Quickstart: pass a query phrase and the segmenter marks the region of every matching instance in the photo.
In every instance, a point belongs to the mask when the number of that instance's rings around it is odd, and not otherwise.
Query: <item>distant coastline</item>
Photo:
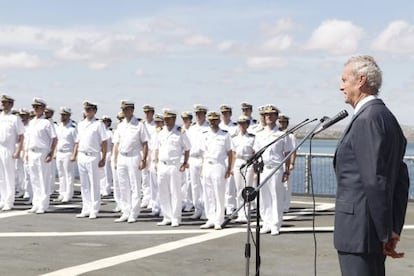
[[[345,126],[338,126],[336,127],[332,127],[323,131],[316,136],[315,137],[316,139],[325,140],[336,140],[340,138],[345,128]],[[403,126],[405,125],[401,126],[404,134],[408,141],[413,142],[414,140],[414,127],[410,126]],[[296,138],[302,138],[312,129],[308,128],[303,130],[302,130],[295,133]]]

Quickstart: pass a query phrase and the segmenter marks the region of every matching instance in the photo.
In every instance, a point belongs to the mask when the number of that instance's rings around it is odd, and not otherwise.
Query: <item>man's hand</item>
[[[383,251],[384,255],[388,256],[392,258],[400,258],[404,257],[404,252],[398,252],[395,250],[398,242],[399,242],[400,238],[399,235],[394,232],[392,232],[392,234],[391,239],[387,242],[383,244]]]

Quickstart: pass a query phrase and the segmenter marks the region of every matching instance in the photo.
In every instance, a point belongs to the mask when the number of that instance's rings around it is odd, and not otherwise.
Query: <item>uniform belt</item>
[[[72,152],[72,150],[67,150],[59,149],[58,152],[65,153]]]
[[[89,152],[81,151],[79,152],[87,156],[93,156],[99,154],[94,152]]]
[[[180,164],[180,163],[179,159],[178,161],[160,161],[162,164],[167,165],[176,165]]]
[[[139,155],[138,154],[138,152],[133,151],[131,152],[119,152],[120,155],[130,157]]]
[[[45,149],[33,147],[34,148],[30,148],[30,151],[35,152],[41,152],[49,150],[45,148]]]
[[[210,164],[222,164],[222,162],[218,160],[212,159],[205,159],[205,163]]]

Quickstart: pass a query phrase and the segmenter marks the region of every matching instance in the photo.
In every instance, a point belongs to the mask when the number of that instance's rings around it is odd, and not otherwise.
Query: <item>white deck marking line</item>
[[[190,229],[181,229],[179,230],[159,230],[129,231],[93,231],[71,232],[6,232],[0,233],[0,238],[15,237],[61,237],[84,236],[108,236],[131,235],[150,235],[181,234],[203,234],[212,232],[212,230]]]
[[[16,217],[14,216],[28,215],[27,210],[22,210],[24,211],[13,211],[1,212],[0,215],[0,219],[3,218]]]
[[[304,215],[308,215],[313,213],[313,208],[307,208],[303,210],[298,212],[293,212],[288,215],[284,215],[283,218],[285,220],[290,220],[295,219],[299,217]],[[326,204],[317,205],[315,209],[315,212],[322,211],[330,210],[335,208],[335,204],[331,203],[324,203]]]
[[[208,233],[201,235],[159,245],[123,254],[102,259],[79,265],[65,268],[49,273],[42,275],[45,276],[56,276],[77,275],[101,269],[144,258],[150,256],[178,249],[187,246],[204,242],[211,240],[220,238],[243,231],[243,229],[228,229],[220,231],[211,231]]]
[[[24,215],[34,215],[27,212],[30,208],[29,208],[25,210],[15,210],[4,212],[0,212],[0,219],[4,218],[8,218],[13,217]],[[50,205],[50,209],[49,212],[52,213],[53,213],[53,209],[58,209],[73,208],[80,207],[80,205],[68,204],[64,205],[64,204],[60,205]]]

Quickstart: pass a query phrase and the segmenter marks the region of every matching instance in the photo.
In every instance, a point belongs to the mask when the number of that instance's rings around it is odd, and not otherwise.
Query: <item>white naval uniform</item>
[[[149,135],[148,148],[148,154],[146,162],[146,167],[141,171],[142,175],[142,203],[147,206],[152,207],[153,204],[158,205],[154,198],[154,192],[157,188],[153,186],[157,185],[153,178],[151,178],[151,173],[150,169],[151,159],[153,148],[153,142],[156,135],[156,128],[155,121],[153,120],[149,123],[143,120],[143,124],[145,125]],[[158,209],[156,205],[154,209]]]
[[[226,185],[225,200],[226,213],[231,214],[236,207],[237,206],[236,193],[236,187],[235,180],[233,175],[232,175],[226,179],[227,183]],[[239,130],[237,124],[237,123],[231,121],[227,124],[225,124],[222,120],[219,125],[219,128],[227,131],[232,138],[238,134]],[[226,164],[227,166],[227,162],[226,160]]]
[[[279,232],[283,219],[283,204],[284,190],[282,182],[283,170],[283,166],[278,170],[277,170],[263,186],[260,191],[260,212],[263,223],[263,227],[267,228],[273,232]],[[264,168],[261,177],[262,181],[269,176],[272,171],[279,165],[280,165],[286,154],[292,150],[292,145],[291,140],[286,137],[279,140],[265,150],[262,156],[264,164]],[[284,134],[276,127],[271,130],[267,127],[256,135],[255,151],[259,150],[277,138]]]
[[[120,197],[120,193],[118,175],[116,167],[115,169],[115,164],[114,160],[115,156],[114,151],[114,147],[112,148],[111,159],[111,168],[112,172],[113,188],[113,197],[116,203],[114,210],[118,211],[123,209],[121,208],[122,203]],[[112,141],[113,145],[117,144],[119,135],[117,133],[117,129],[115,129],[112,137]]]
[[[211,129],[205,133],[201,149],[203,154],[203,189],[205,213],[207,218],[207,225],[213,225],[219,228],[224,221],[224,210],[226,183],[225,174],[227,169],[226,164],[226,160],[228,160],[228,152],[233,150],[233,144],[230,136],[226,131],[219,129],[215,134]]]
[[[59,193],[62,201],[68,201],[72,199],[74,191],[74,170],[75,162],[70,160],[73,154],[74,149],[77,138],[77,131],[76,126],[71,119],[67,124],[59,123],[56,129],[57,136],[58,140],[56,148],[56,164],[59,180]]]
[[[242,192],[245,187],[250,186],[255,186],[254,179],[254,170],[252,165],[248,167],[241,172],[239,168],[247,162],[255,153],[254,147],[255,143],[255,135],[247,132],[243,136],[240,132],[237,136],[233,137],[233,142],[235,150],[234,173],[234,177],[236,185],[237,193],[236,191],[237,196],[236,199],[238,208],[244,204],[244,201],[242,197]],[[246,220],[246,208],[241,208],[238,213],[238,220]],[[242,176],[242,172],[243,174],[245,177]]]
[[[19,136],[24,134],[24,127],[20,118],[10,113],[6,114],[3,112],[0,113],[0,204],[1,208],[6,207],[13,208],[15,197],[15,160],[12,156],[16,149],[16,144],[19,138]]]
[[[149,156],[150,162],[148,168],[150,179],[150,187],[151,195],[149,205],[151,206],[152,212],[155,215],[162,213],[160,207],[159,190],[157,176],[158,172],[157,174],[155,159],[155,148],[156,146],[158,133],[163,129],[161,128],[156,128],[156,132],[153,134],[148,146],[150,150],[149,149],[150,158]]]
[[[24,198],[28,198],[28,203],[29,205],[32,201],[33,196],[33,192],[32,185],[30,179],[30,171],[28,163],[28,160],[26,160],[25,155],[28,149],[28,134],[29,124],[23,127],[25,127],[24,137],[23,148],[24,153],[22,154],[24,175],[23,179],[24,185],[23,183],[24,191]]]
[[[203,199],[202,176],[201,178],[202,164],[202,157],[201,144],[203,140],[204,132],[206,132],[210,129],[207,121],[205,121],[201,126],[197,123],[193,123],[190,127],[187,133],[189,140],[190,138],[191,148],[190,153],[189,164],[191,184],[191,189],[193,204],[195,209],[194,214],[198,217],[202,215],[204,208]]]
[[[102,143],[108,139],[108,138],[104,123],[96,118],[92,118],[90,121],[86,118],[77,124],[78,131],[78,152],[77,156],[79,173],[81,185],[82,205],[81,215],[93,217],[97,215],[100,209],[100,183],[99,162],[102,157],[101,153],[102,149]]]
[[[184,152],[190,150],[191,146],[190,142],[186,134],[181,132],[181,128],[175,125],[171,131],[169,132],[166,126],[158,133],[155,148],[158,152],[158,180],[160,204],[165,221],[170,221],[172,225],[176,225],[181,222],[182,199],[181,194],[181,186],[183,173],[179,171],[181,164],[181,158]]]
[[[290,208],[291,199],[292,191],[292,184],[291,182],[292,176],[291,176],[283,183],[285,191],[284,196],[284,204],[283,206],[284,212],[288,212]],[[295,148],[297,144],[296,138],[293,133],[291,133],[286,137],[291,140],[292,146],[292,148]],[[289,168],[285,168],[285,171],[289,170],[287,169]]]
[[[141,172],[138,168],[142,158],[141,153],[144,143],[149,141],[149,135],[145,125],[134,116],[129,123],[125,118],[117,127],[117,136],[116,140],[118,145],[117,166],[118,180],[119,181],[121,205],[123,216],[127,216],[130,219],[136,219],[140,212],[141,192],[142,183],[141,185],[142,176]]]
[[[33,200],[32,198],[33,211],[36,211],[40,213],[45,211],[49,208],[49,203],[51,187],[52,162],[46,163],[45,160],[47,156],[50,152],[53,139],[56,138],[56,132],[53,123],[43,116],[39,118],[34,118],[29,122],[29,126],[27,132],[27,148],[29,173],[33,191]]]
[[[111,161],[113,145],[112,137],[113,137],[111,129],[107,128],[106,130],[108,139],[107,142],[107,151],[106,155],[105,166],[100,168],[99,168],[101,172],[100,185],[100,194],[104,196],[108,196],[111,192],[111,189],[113,185],[113,179],[111,167]]]

